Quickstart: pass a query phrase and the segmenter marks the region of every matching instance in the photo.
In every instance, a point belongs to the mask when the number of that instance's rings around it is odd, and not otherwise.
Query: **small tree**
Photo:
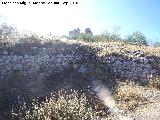
[[[120,27],[116,26],[113,27],[113,32],[108,32],[107,30],[102,33],[101,36],[102,40],[106,39],[104,40],[108,42],[112,41],[116,41],[121,40],[120,33],[119,35]]]
[[[126,42],[127,41],[129,43],[137,45],[148,45],[146,39],[146,38],[142,33],[137,31],[138,32],[135,32],[131,35],[127,36]]]
[[[114,41],[122,39],[121,38],[119,32],[120,31],[120,27],[118,26],[114,26],[113,29],[113,31],[111,35],[111,39],[115,40]]]

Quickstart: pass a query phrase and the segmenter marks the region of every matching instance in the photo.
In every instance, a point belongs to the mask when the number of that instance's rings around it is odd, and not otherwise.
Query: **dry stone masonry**
[[[19,79],[16,74],[16,78],[10,77],[14,80],[21,80],[15,83],[18,83],[24,82],[26,87],[21,87],[26,89],[30,88],[29,92],[38,96],[41,95],[43,90],[45,94],[47,88],[50,83],[46,82],[46,77],[49,77],[53,75],[50,82],[54,82],[56,78],[55,76],[62,72],[63,72],[73,65],[73,68],[78,69],[79,74],[83,75],[90,70],[86,66],[82,64],[87,60],[93,60],[91,59],[97,60],[97,62],[101,64],[113,75],[129,79],[133,79],[145,82],[152,78],[158,73],[155,64],[156,62],[154,58],[150,57],[141,49],[137,50],[129,49],[129,47],[124,48],[124,45],[115,43],[87,43],[74,41],[70,40],[63,44],[59,44],[53,43],[56,44],[48,47],[43,46],[42,48],[35,47],[30,51],[38,50],[33,54],[27,53],[23,55],[18,55],[14,53],[10,54],[9,53],[5,54],[4,53],[0,55],[0,79],[3,83],[10,75],[10,73],[19,73]],[[4,87],[1,84],[0,89]],[[79,68],[75,65],[78,64]],[[54,83],[51,84],[54,86]]]
[[[142,59],[143,58],[135,60],[131,59],[125,59],[121,57],[111,56],[106,58],[105,59],[106,67],[111,70],[112,73],[116,75],[130,79],[136,79],[136,80],[138,79],[144,81],[145,81],[153,77],[153,76],[156,72],[156,71],[148,61],[150,60],[146,59],[143,59],[143,62]]]
[[[69,62],[74,60],[75,61],[81,58],[78,56],[69,55],[65,55],[61,54],[52,56],[46,55],[41,55],[34,56],[28,55],[27,54],[23,56],[12,55],[6,56],[2,56],[0,59],[0,71],[1,77],[7,73],[7,72],[12,71],[20,71],[25,73],[23,74],[31,74],[36,73],[42,71],[40,72],[45,72],[47,74],[54,72],[62,71],[63,69],[68,67]]]
[[[64,46],[61,46],[61,48],[57,48],[54,54],[52,55],[48,54],[47,51],[51,49],[49,49],[44,47],[43,48],[40,53],[42,54],[32,55],[30,55],[26,54],[22,56],[23,55],[9,55],[5,54],[0,57],[0,71],[1,79],[2,79],[4,75],[10,71],[20,71],[27,75],[35,73],[40,73],[40,72],[48,74],[50,74],[54,72],[62,71],[68,67],[70,62],[74,62],[83,60],[81,58],[86,56],[88,60],[91,56],[96,56],[97,58],[96,59],[103,63],[107,70],[108,68],[112,74],[116,75],[130,79],[138,79],[144,81],[145,81],[151,78],[158,73],[154,65],[155,61],[156,62],[154,58],[150,58],[141,50],[127,50],[120,44],[111,44],[113,43],[106,44],[92,43],[94,44],[88,43],[77,43],[77,46],[73,45],[76,49],[80,48],[80,47],[84,49],[80,49],[76,52],[70,48],[68,54],[63,54],[63,52],[65,53],[66,51]],[[62,49],[62,50],[58,52],[58,49]],[[38,49],[35,46],[34,49]],[[55,54],[57,50],[58,54]],[[82,67],[80,71],[83,71]],[[84,54],[84,50],[86,51]]]
[[[107,70],[109,70],[111,74],[121,77],[129,79],[140,80],[138,81],[146,82],[150,79],[154,78],[155,75],[159,74],[158,71],[157,66],[154,64],[158,62],[158,59],[155,59],[152,54],[153,53],[148,53],[148,56],[145,51],[144,53],[145,50],[140,48],[134,49],[133,50],[131,45],[131,49],[129,46],[127,47],[122,44],[112,43],[83,43],[87,46],[87,51],[93,53],[95,52],[97,57],[96,59],[99,61],[101,61]],[[158,51],[150,50],[153,51],[156,53],[158,53]],[[151,49],[153,48],[148,48]],[[160,54],[156,54],[158,55]]]

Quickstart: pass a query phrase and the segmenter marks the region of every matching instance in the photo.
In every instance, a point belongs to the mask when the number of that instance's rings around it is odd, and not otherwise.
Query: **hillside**
[[[13,108],[12,115],[15,120],[24,118],[28,120],[37,119],[39,114],[40,119],[48,120],[69,119],[82,119],[82,115],[91,116],[85,119],[103,119],[107,117],[112,120],[125,119],[124,117],[137,120],[157,120],[160,116],[160,90],[159,92],[160,84],[160,47],[142,46],[131,45],[120,42],[88,42],[72,40],[65,41],[57,40],[51,43],[23,44],[18,43],[6,50],[0,50],[0,82],[1,80],[0,89],[0,119],[11,119],[11,108]],[[80,111],[75,105],[75,112],[63,106],[63,100],[59,103],[63,109],[55,109],[53,104],[58,100],[68,99],[75,100],[81,100],[81,94],[82,96],[82,101],[87,100],[81,103],[85,110]],[[32,107],[33,98],[40,101],[35,105],[42,104],[38,107],[44,109],[48,112],[44,114],[37,112],[34,117],[33,112],[39,109]],[[28,105],[25,111],[18,107],[23,105],[24,100]],[[21,109],[23,114],[21,116],[16,109]],[[69,98],[62,95],[74,94]],[[27,114],[28,106],[32,112]],[[48,110],[53,105],[50,115]],[[44,99],[48,96],[51,101]],[[41,107],[45,104],[46,106],[50,103],[47,107]],[[86,109],[90,105],[91,110]],[[57,92],[62,89],[62,93]],[[50,94],[55,93],[54,97]],[[70,116],[70,118],[65,118],[66,116]],[[75,104],[79,104],[79,102],[75,102]],[[25,117],[30,114],[30,117]],[[68,113],[66,115],[61,113]],[[77,94],[77,97],[73,96]]]

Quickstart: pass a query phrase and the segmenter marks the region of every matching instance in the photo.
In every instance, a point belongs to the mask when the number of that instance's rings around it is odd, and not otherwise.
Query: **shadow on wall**
[[[149,82],[149,80],[151,80],[155,78],[156,76],[160,76],[160,57],[156,56],[152,56],[146,55],[141,51],[140,50],[130,51],[130,54],[132,55],[123,55],[118,53],[112,52],[111,54],[107,54],[101,57],[97,57],[96,55],[101,52],[101,49],[99,48],[93,48],[89,46],[85,46],[87,51],[88,51],[96,56],[96,60],[101,64],[113,75],[117,78],[124,80],[129,79],[134,81],[140,84],[141,85],[143,85]]]

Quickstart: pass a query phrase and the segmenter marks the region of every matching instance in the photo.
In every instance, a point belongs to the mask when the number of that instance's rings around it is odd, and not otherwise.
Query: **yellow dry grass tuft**
[[[133,83],[132,82],[126,83],[128,82],[122,82],[124,83],[119,83],[119,85],[117,89],[116,90],[114,95],[118,104],[118,106],[119,108],[124,110],[127,111],[131,111],[133,112],[135,110],[137,110],[135,109],[148,101],[148,99],[142,95],[144,94],[143,93],[139,87]]]

